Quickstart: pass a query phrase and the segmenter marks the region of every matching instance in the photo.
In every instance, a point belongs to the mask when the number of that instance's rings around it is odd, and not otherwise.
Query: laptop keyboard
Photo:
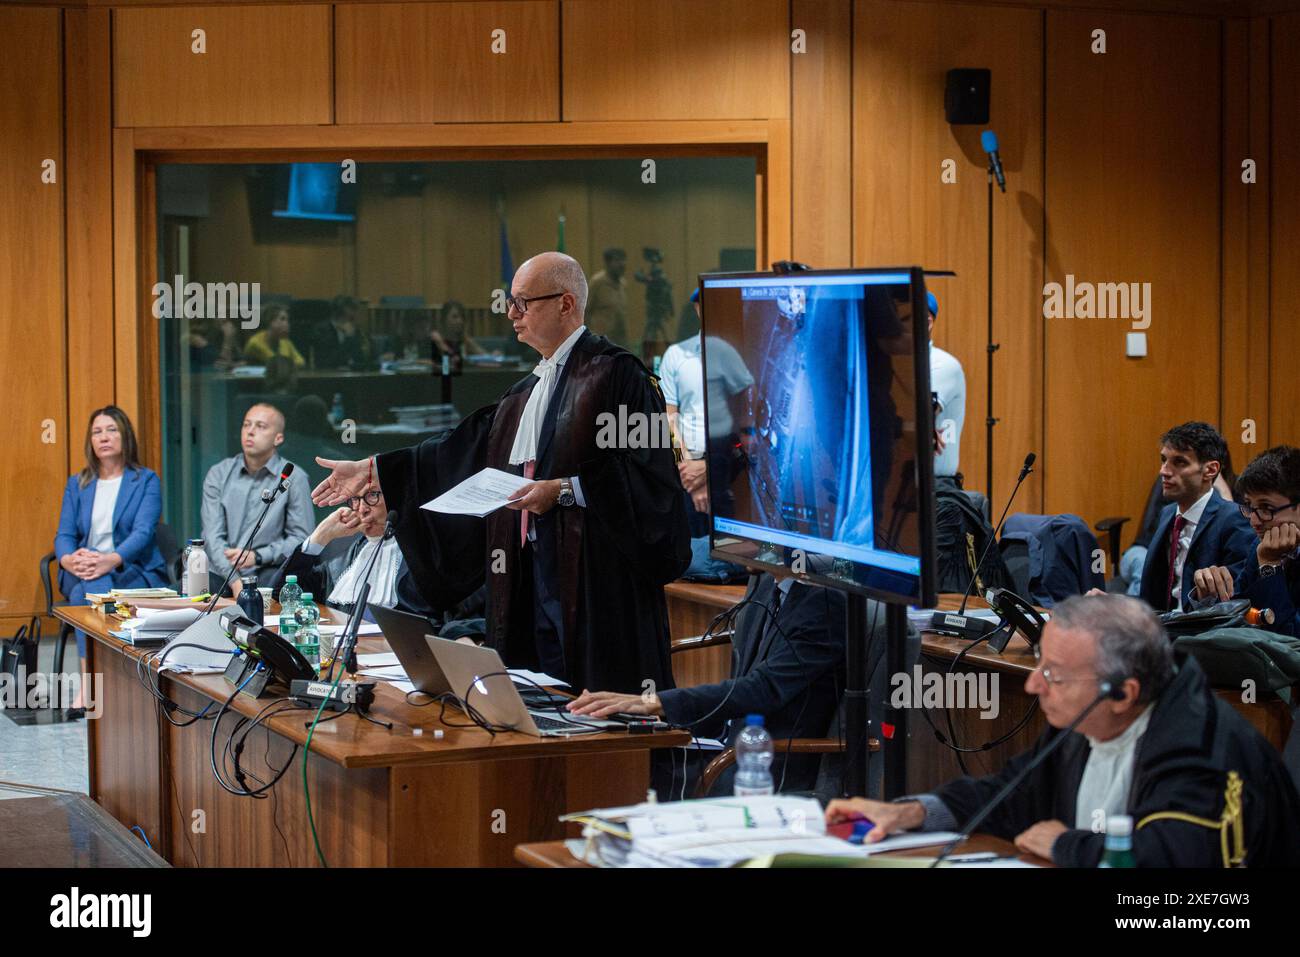
[[[599,726],[588,724],[578,719],[566,720],[534,712],[529,712],[539,731],[578,731]]]

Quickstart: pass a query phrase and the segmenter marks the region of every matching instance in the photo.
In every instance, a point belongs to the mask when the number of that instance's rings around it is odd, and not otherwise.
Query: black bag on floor
[[[13,638],[5,639],[0,643],[0,673],[11,675],[14,687],[22,686],[18,681],[20,667],[25,677],[32,675],[38,670],[38,652],[41,635],[41,619],[37,616],[33,616],[28,624],[21,626]]]
[[[963,490],[941,486],[935,489],[935,508],[936,530],[935,551],[938,565],[937,590],[942,593],[965,593],[970,583],[976,566],[993,536],[993,528]],[[978,572],[976,594],[999,588],[1016,589],[998,547],[993,545]]]

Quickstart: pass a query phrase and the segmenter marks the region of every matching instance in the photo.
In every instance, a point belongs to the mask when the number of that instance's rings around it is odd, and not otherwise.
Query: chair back
[[[181,570],[182,551],[177,537],[173,529],[167,524],[160,521],[155,528],[156,543],[163,559],[169,579],[169,583],[173,588],[177,587],[181,579]]]

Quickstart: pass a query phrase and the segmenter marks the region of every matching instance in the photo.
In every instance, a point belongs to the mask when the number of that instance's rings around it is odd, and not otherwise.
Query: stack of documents
[[[585,824],[584,835],[590,839],[591,852],[584,857],[589,863],[613,867],[724,867],[757,860],[769,863],[780,855],[799,855],[805,862],[837,867],[865,862],[869,856],[896,849],[945,844],[956,835],[945,832],[900,835],[872,845],[855,845],[827,833],[822,806],[813,798],[770,795],[642,804],[567,815],[560,820]]]

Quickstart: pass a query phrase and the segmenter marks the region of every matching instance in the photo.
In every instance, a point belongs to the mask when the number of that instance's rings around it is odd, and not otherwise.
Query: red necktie
[[[530,514],[528,510],[525,509],[521,511],[520,525],[521,535],[521,549],[525,546],[527,542],[528,523]],[[531,479],[535,476],[536,460],[530,460],[524,464],[523,473],[525,478]]]
[[[1170,542],[1169,565],[1168,578],[1166,591],[1167,607],[1172,610],[1176,604],[1172,598],[1176,575],[1175,569],[1181,531],[1185,523],[1184,517],[1179,514],[1175,516],[1172,528]],[[1181,582],[1178,583],[1181,592]]]

